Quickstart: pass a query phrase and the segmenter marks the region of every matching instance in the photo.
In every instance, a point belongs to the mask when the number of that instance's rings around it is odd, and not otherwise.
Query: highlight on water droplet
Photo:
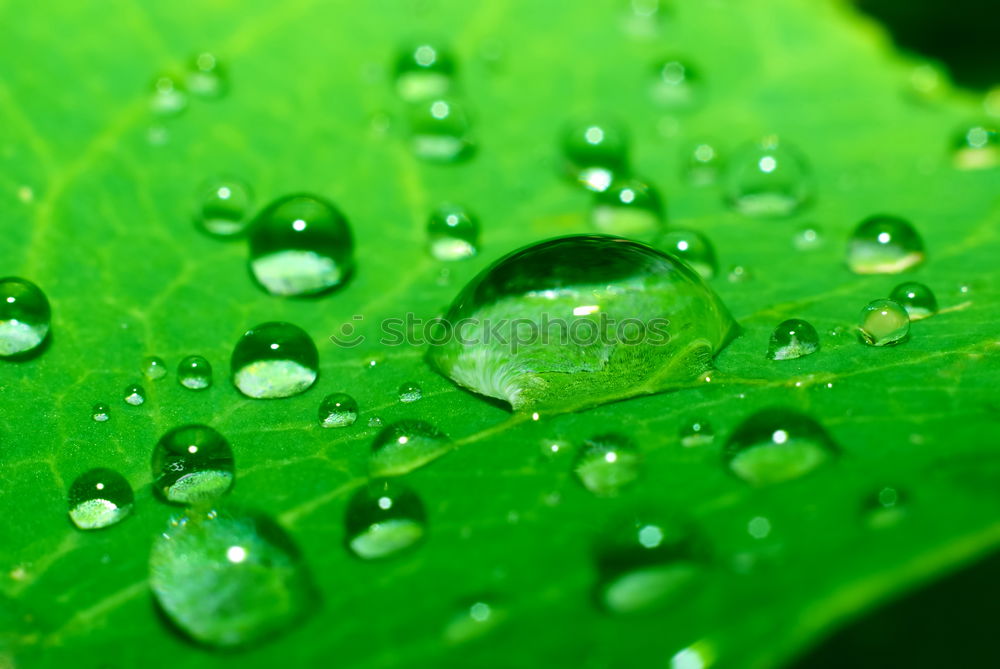
[[[767,351],[767,358],[771,360],[788,360],[807,356],[819,350],[819,337],[814,327],[806,321],[799,319],[788,319],[779,324],[772,333],[770,339]]]
[[[879,529],[888,527],[897,523],[906,515],[907,507],[907,495],[900,488],[885,486],[875,492],[864,501],[863,510],[865,519],[869,526]]]
[[[398,395],[400,402],[405,403],[410,403],[418,401],[422,398],[422,390],[420,386],[414,382],[404,382],[399,388]]]
[[[91,416],[94,421],[102,423],[108,421],[110,417],[110,409],[108,405],[104,403],[95,403],[91,411]]]
[[[921,263],[925,258],[923,243],[919,235],[912,225],[904,219],[887,215],[876,215],[863,220],[855,229],[849,241],[847,253],[847,264],[852,271],[859,274],[871,274],[880,273],[891,274],[903,272]]]
[[[799,229],[795,234],[793,238],[793,244],[796,249],[800,251],[811,250],[817,248],[823,244],[823,237],[822,232],[816,225],[808,225]]]
[[[441,373],[473,391],[508,402],[515,410],[531,412],[546,409],[568,410],[673,388],[696,377],[710,365],[712,356],[730,340],[735,324],[725,307],[695,271],[677,259],[634,241],[604,235],[576,235],[540,242],[507,255],[476,276],[454,300],[443,321],[461,326],[457,335],[429,348],[429,359]]]
[[[715,432],[711,424],[703,418],[699,417],[684,421],[679,431],[679,437],[681,445],[686,448],[707,446],[714,442]]]
[[[186,79],[187,89],[196,96],[207,99],[213,99],[221,97],[228,91],[228,77],[225,69],[216,56],[209,52],[202,52],[192,58]]]
[[[432,213],[428,221],[427,230],[431,255],[439,261],[454,261],[471,257],[477,253],[479,234],[479,221],[466,207],[454,204],[443,204]]]
[[[45,294],[33,282],[17,277],[0,278],[0,358],[4,358],[16,360],[29,358],[43,350],[42,345],[49,335],[51,318],[51,308]]]
[[[452,447],[452,442],[445,434],[432,425],[422,420],[406,419],[387,426],[375,437],[369,462],[369,474],[374,477],[386,477],[402,475],[427,464],[447,453]]]
[[[173,76],[165,74],[156,78],[153,83],[150,100],[150,108],[153,113],[160,116],[171,116],[179,114],[186,109],[188,102],[188,96],[183,83]]]
[[[357,420],[359,411],[357,402],[353,397],[345,393],[333,393],[326,396],[319,405],[318,412],[318,421],[323,428],[347,427],[354,424]]]
[[[304,296],[322,294],[344,283],[353,271],[353,237],[347,221],[341,212],[327,200],[310,194],[295,194],[278,198],[260,212],[248,229],[250,270],[257,282],[270,294],[280,296]]]
[[[462,161],[470,157],[474,151],[474,145],[471,135],[471,124],[464,106],[453,98],[438,98],[413,105],[409,113],[411,147],[415,156],[423,160],[436,163],[452,163]]]
[[[994,168],[1000,165],[1000,134],[995,123],[989,122],[972,124],[957,134],[953,146],[953,161],[956,168],[963,170],[974,170]]]
[[[905,308],[895,301],[888,299],[875,299],[862,309],[859,319],[859,331],[863,341],[869,345],[879,347],[895,345],[904,342],[909,333],[910,325],[910,319]]]
[[[207,359],[199,355],[189,355],[182,360],[179,364],[177,373],[178,381],[183,387],[193,390],[201,390],[209,388],[212,384],[212,369],[211,365]]]
[[[575,123],[567,127],[563,135],[561,145],[566,172],[569,177],[590,190],[599,192],[606,190],[617,177],[622,177],[628,172],[628,142],[624,129],[615,122],[594,120],[582,123]]]
[[[796,148],[774,136],[768,136],[758,142],[745,145],[734,154],[727,167],[725,178],[725,196],[730,206],[741,214],[752,217],[782,217],[791,215],[803,207],[812,195],[811,176],[805,161]]]
[[[208,511],[191,509],[186,516],[173,518],[165,532],[156,537],[151,550],[149,568],[149,582],[158,605],[177,628],[198,642],[215,647],[234,647],[246,645],[275,635],[290,627],[305,614],[316,596],[296,545],[274,521],[260,514],[213,509]]]
[[[446,643],[454,645],[468,642],[482,637],[506,619],[507,613],[505,609],[499,605],[497,598],[490,596],[481,596],[463,601],[458,605],[457,610],[445,626],[443,632],[443,638]]]
[[[683,170],[687,178],[694,186],[701,187],[708,186],[717,182],[723,167],[723,163],[717,144],[704,140],[688,146],[684,158]]]
[[[682,260],[704,279],[710,279],[715,276],[718,266],[714,248],[706,236],[694,230],[682,229],[673,229],[659,236],[656,246],[669,254]]]
[[[134,500],[133,490],[127,480],[118,472],[104,468],[95,468],[81,475],[74,480],[68,492],[69,516],[74,525],[79,529],[86,530],[100,529],[118,523],[132,512]]]
[[[241,393],[251,398],[282,398],[297,395],[311,387],[318,377],[319,366],[316,346],[307,333],[293,324],[281,322],[268,322],[257,326],[245,332],[234,348],[231,360],[231,370],[233,383]]]
[[[252,191],[244,181],[235,177],[226,176],[213,179],[203,184],[197,197],[194,219],[197,226],[205,232],[213,236],[230,238],[242,235],[249,225],[252,200]]]
[[[154,480],[153,490],[164,500],[173,503],[189,505],[213,500],[225,494],[232,487],[235,476],[235,465],[231,447],[224,437],[215,429],[205,425],[192,424],[174,428],[162,436],[153,450],[151,467]]]
[[[640,474],[641,457],[634,444],[627,438],[618,434],[605,434],[588,439],[579,453],[574,464],[574,473],[582,485],[591,492],[600,496],[614,496],[623,488],[635,482]]]
[[[935,315],[938,311],[938,306],[936,298],[932,290],[924,284],[913,281],[898,284],[890,293],[889,298],[904,307],[911,321],[921,320]]]
[[[729,470],[738,477],[754,485],[767,485],[801,477],[835,458],[839,450],[826,431],[817,421],[806,415],[790,409],[764,409],[749,417],[734,430],[724,449],[724,460]]]
[[[448,93],[454,82],[456,66],[453,56],[444,48],[430,43],[423,43],[401,50],[397,57],[394,70],[397,94],[406,102],[417,102],[433,98],[438,98]]]
[[[671,58],[658,63],[654,69],[655,76],[650,89],[651,97],[654,102],[662,107],[677,111],[687,110],[695,106],[699,102],[702,92],[702,86],[700,78],[695,69],[688,63],[679,59]]]
[[[347,546],[357,556],[366,560],[385,558],[416,545],[425,536],[427,521],[423,504],[417,495],[408,487],[395,481],[385,480],[375,480],[365,487],[357,491],[348,504],[345,521]]]
[[[141,385],[135,384],[131,384],[124,389],[123,398],[126,403],[132,406],[141,406],[145,401],[145,390]]]
[[[158,380],[166,376],[167,372],[166,365],[162,358],[155,356],[150,356],[144,359],[142,367],[142,372],[145,377],[150,380]]]
[[[383,424],[383,419],[378,416],[373,416],[369,418],[367,423],[368,427],[381,427]]]
[[[633,237],[648,236],[660,229],[663,224],[663,207],[661,198],[655,188],[645,182],[633,177],[613,181],[607,188],[595,194],[591,215],[592,225],[600,232]]]

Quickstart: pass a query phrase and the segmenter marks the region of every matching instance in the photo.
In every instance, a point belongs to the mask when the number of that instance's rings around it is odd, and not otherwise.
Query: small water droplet
[[[910,223],[898,217],[877,214],[862,221],[853,232],[849,241],[847,256],[848,267],[854,272],[860,274],[884,273],[889,274],[900,273],[917,265],[925,259],[925,255],[922,241],[918,233]]]
[[[429,219],[427,228],[430,251],[433,257],[442,261],[454,261],[474,256],[477,252],[479,233],[479,221],[466,207],[453,204],[443,204],[432,213]]]
[[[213,99],[221,97],[228,91],[228,79],[225,68],[214,54],[206,52],[195,55],[191,62],[186,79],[187,89],[196,96],[207,99]]]
[[[166,366],[162,358],[155,356],[151,356],[144,359],[142,366],[142,372],[145,377],[150,380],[158,380],[163,378],[167,373]]]
[[[232,450],[225,438],[217,430],[205,425],[187,425],[172,429],[161,437],[154,449],[152,459],[152,471],[154,479],[154,491],[168,502],[188,505],[212,500],[225,494],[232,487],[235,476],[235,467]]]
[[[749,521],[747,527],[748,534],[755,539],[761,540],[767,538],[770,534],[772,530],[772,525],[770,520],[764,516],[756,516]]]
[[[463,105],[451,98],[437,98],[430,101],[416,104],[410,109],[409,116],[412,150],[417,157],[428,162],[443,163],[452,163],[461,161],[470,157],[475,149],[471,137],[471,124]]]
[[[142,405],[145,401],[145,390],[141,385],[135,384],[131,384],[124,389],[123,398],[126,403],[133,406],[137,406]]]
[[[594,437],[586,441],[576,459],[574,471],[579,481],[590,491],[599,496],[614,496],[623,488],[635,482],[639,478],[641,458],[634,444],[624,436],[612,434]]]
[[[554,460],[562,458],[572,452],[573,446],[570,442],[563,439],[552,438],[550,439],[543,439],[540,446],[542,456],[547,460]]]
[[[0,357],[18,359],[29,357],[42,350],[41,346],[49,334],[51,315],[50,305],[44,293],[32,282],[16,277],[7,277],[0,280]]]
[[[796,232],[793,238],[793,244],[796,249],[801,251],[810,250],[820,247],[823,243],[823,238],[821,230],[816,225],[809,225],[801,228]]]
[[[325,428],[346,427],[354,424],[358,417],[358,405],[355,399],[346,393],[333,393],[326,396],[320,404],[318,410],[318,417],[320,425]]]
[[[767,352],[767,358],[771,360],[788,360],[807,356],[819,350],[819,337],[814,327],[809,323],[800,319],[788,319],[777,326],[771,335]]]
[[[733,433],[725,446],[724,458],[729,469],[738,477],[755,485],[765,485],[797,478],[806,474],[834,458],[838,450],[824,428],[809,416],[787,409],[767,409],[750,416]]]
[[[381,417],[377,416],[373,416],[369,418],[368,423],[367,422],[368,427],[380,427],[383,425],[383,421]]]
[[[374,440],[369,465],[369,474],[374,477],[398,476],[423,466],[447,453],[452,448],[452,443],[444,433],[428,423],[420,420],[403,420],[385,427]]]
[[[212,369],[211,365],[207,359],[199,355],[191,355],[186,357],[179,363],[177,374],[179,383],[186,388],[193,390],[201,390],[209,388],[212,384]]]
[[[872,301],[862,309],[859,321],[859,330],[862,338],[867,344],[878,347],[895,345],[905,340],[909,333],[910,320],[906,310],[897,302],[887,299],[878,299]]]
[[[179,114],[186,109],[188,102],[188,95],[182,83],[171,75],[161,75],[154,80],[150,100],[150,108],[153,113],[162,116],[171,116]]]
[[[655,76],[651,89],[651,96],[654,102],[663,107],[676,111],[690,109],[698,103],[702,90],[700,78],[690,64],[678,59],[669,59],[655,66]]]
[[[495,627],[506,618],[506,611],[497,604],[495,598],[489,597],[480,597],[463,602],[444,628],[443,636],[446,643],[454,645],[464,643],[480,638]]]
[[[76,478],[70,487],[68,495],[70,519],[77,528],[85,530],[99,529],[118,523],[131,513],[134,500],[133,490],[127,480],[118,472],[103,468],[97,468],[89,471]]]
[[[682,260],[698,273],[703,279],[710,279],[714,277],[717,271],[717,262],[714,248],[706,236],[694,230],[674,229],[663,234],[659,239],[657,246],[666,252]]]
[[[251,272],[261,286],[272,295],[285,296],[299,296],[320,294],[344,283],[353,269],[353,238],[347,221],[340,211],[326,200],[309,194],[295,194],[278,198],[260,212],[248,230]]]
[[[198,197],[195,215],[195,223],[205,232],[216,237],[234,237],[242,235],[248,227],[252,196],[251,188],[243,181],[234,177],[220,177],[207,182],[202,186]]]
[[[614,181],[607,188],[595,194],[591,215],[592,225],[601,232],[633,237],[653,234],[663,226],[663,208],[661,199],[655,188],[636,178],[630,177]]]
[[[959,169],[966,170],[973,170],[993,168],[1000,165],[1000,133],[995,125],[987,123],[973,125],[961,131],[957,136],[954,143],[953,156],[954,165]]]
[[[282,398],[300,394],[312,386],[319,374],[318,352],[314,343],[307,333],[293,324],[280,322],[269,322],[257,326],[245,332],[234,348],[231,361],[232,379],[234,384],[241,393],[252,398]]]
[[[426,534],[426,514],[421,500],[411,489],[395,481],[377,480],[356,492],[348,504],[346,515],[346,532],[347,544],[351,551],[360,558],[368,560],[388,557],[417,544]]]
[[[715,433],[714,428],[703,418],[696,418],[687,421],[682,424],[679,433],[679,437],[681,445],[688,448],[695,447],[699,447],[711,445],[714,441]]]
[[[742,265],[733,265],[730,269],[727,275],[727,280],[731,283],[743,283],[752,279],[754,274],[746,267]]]
[[[455,60],[448,51],[434,44],[422,43],[401,51],[396,59],[395,70],[396,90],[403,101],[416,102],[433,98],[438,98],[448,93],[454,82],[455,68]]]
[[[863,510],[869,525],[874,528],[884,528],[896,524],[905,516],[907,507],[907,495],[898,488],[886,486],[881,488],[865,500]]]
[[[419,385],[413,382],[406,382],[399,387],[398,394],[400,402],[407,403],[416,402],[422,398],[422,390]]]
[[[771,135],[758,142],[747,145],[735,153],[727,168],[725,183],[726,198],[733,209],[747,216],[756,217],[781,217],[791,215],[801,208],[811,196],[812,188],[811,179],[805,161],[795,148]]]
[[[717,146],[713,143],[706,141],[701,141],[688,148],[685,158],[685,170],[688,180],[695,186],[702,187],[717,183],[722,167],[722,160]]]
[[[911,321],[925,319],[937,313],[938,309],[937,300],[932,290],[924,284],[912,281],[899,284],[891,292],[889,298],[904,307]]]
[[[154,540],[150,557],[150,586],[160,607],[179,629],[197,641],[211,646],[232,647],[248,644],[272,636],[289,627],[304,614],[315,597],[299,552],[290,538],[276,523],[263,515],[212,510],[208,512],[191,511],[187,517],[173,518],[167,530]]]
[[[575,124],[568,127],[562,138],[562,150],[567,173],[571,178],[590,190],[599,192],[607,189],[616,178],[624,176],[628,169],[628,143],[624,129],[614,122],[594,122]]]
[[[110,416],[110,409],[108,405],[104,403],[97,403],[92,407],[91,416],[95,422],[105,422],[109,420]]]

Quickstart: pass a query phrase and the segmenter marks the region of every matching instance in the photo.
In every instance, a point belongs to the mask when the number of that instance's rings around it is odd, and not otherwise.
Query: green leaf
[[[52,345],[37,359],[0,365],[0,662],[18,666],[578,666],[665,666],[673,656],[726,666],[773,666],[786,661],[843,620],[983,554],[1000,543],[996,506],[998,255],[997,169],[955,170],[948,152],[955,130],[983,113],[972,95],[945,90],[931,100],[909,88],[913,64],[893,54],[883,33],[836,1],[777,0],[765,9],[753,3],[685,1],[663,19],[636,19],[616,0],[573,5],[507,0],[485,3],[192,2],[15,3],[0,1],[0,203],[2,272],[37,282],[53,304]],[[751,279],[712,283],[744,331],[717,359],[718,374],[690,388],[534,421],[459,389],[426,367],[422,350],[375,344],[380,318],[435,315],[487,262],[531,241],[588,230],[588,197],[559,176],[557,136],[568,118],[614,114],[630,129],[634,168],[665,193],[671,225],[697,228],[712,238],[724,267],[743,266]],[[164,432],[186,422],[211,424],[230,440],[238,466],[232,501],[273,515],[300,546],[322,599],[311,616],[279,638],[241,653],[220,654],[188,643],[155,612],[146,581],[149,546],[173,512],[151,495],[150,450]],[[206,238],[191,222],[193,199],[204,179],[234,173],[253,185],[258,207],[287,192],[316,192],[344,210],[357,240],[355,276],[344,289],[317,300],[287,300],[264,295],[247,276],[245,244]],[[345,550],[344,515],[348,497],[365,482],[373,418],[427,420],[456,440],[454,452],[405,477],[427,507],[428,535],[421,547],[382,563],[362,563]],[[709,576],[656,612],[611,616],[594,606],[595,548],[612,522],[647,507],[688,520],[706,546]],[[748,220],[727,210],[716,187],[694,188],[682,177],[683,147],[709,136],[726,151],[770,131],[800,146],[814,168],[814,206],[789,220]],[[913,325],[909,342],[885,349],[864,346],[851,333],[861,306],[890,292],[900,276],[853,276],[843,263],[847,237],[858,220],[883,211],[911,220],[925,240],[929,260],[909,274],[935,290],[943,312]],[[456,53],[462,96],[472,112],[476,155],[461,165],[423,165],[408,152],[404,109],[392,89],[389,70],[399,44],[423,32],[439,35]],[[803,478],[755,489],[722,467],[723,441],[746,416],[771,405],[793,408],[819,420],[839,447],[841,457]],[[245,329],[270,320],[289,320],[308,331],[320,347],[321,375],[313,390],[288,400],[248,400],[227,381],[231,348]],[[542,442],[558,439],[574,445],[607,431],[627,434],[642,454],[640,481],[612,498],[597,498],[573,480],[571,458],[542,458]],[[77,531],[66,517],[66,490],[77,475],[98,465],[120,470],[136,490],[134,517],[97,533]],[[229,68],[230,91],[217,101],[193,97],[182,115],[164,120],[149,112],[150,84],[159,72],[183,72],[190,57],[207,49]],[[426,253],[425,218],[444,199],[465,201],[484,222],[480,256],[443,266]],[[650,67],[667,52],[695,62],[705,84],[704,104],[683,116],[664,114],[649,99]],[[764,359],[771,329],[792,316],[810,321],[822,335],[819,353],[779,363]],[[321,429],[316,405],[333,391],[348,392],[359,401],[361,417],[351,429]],[[873,527],[863,512],[865,501],[886,485],[906,494],[905,513],[890,527]],[[194,393],[176,383],[175,365],[187,354],[205,355],[216,369],[212,388]],[[121,395],[153,353],[169,362],[167,378],[148,382],[143,406],[125,405]],[[708,419],[720,434],[712,445],[683,448],[677,432],[694,417]],[[358,313],[367,342],[356,349],[336,347],[328,338]],[[806,223],[821,228],[822,244],[797,252],[792,237]],[[490,603],[490,625],[457,617],[472,601]],[[396,389],[409,380],[422,385],[423,400],[400,404]],[[112,407],[108,423],[91,421],[91,407],[102,400]]]

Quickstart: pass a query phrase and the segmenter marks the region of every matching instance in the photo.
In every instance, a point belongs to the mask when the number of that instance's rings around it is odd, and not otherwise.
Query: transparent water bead
[[[17,277],[6,277],[0,280],[0,357],[16,360],[29,357],[40,350],[50,332],[51,312],[49,303],[45,295],[33,282]]]
[[[694,230],[675,229],[664,233],[659,239],[656,246],[667,253],[684,261],[704,279],[710,279],[714,277],[718,269],[717,261],[714,247],[706,236]]]
[[[203,390],[209,388],[212,384],[212,369],[211,365],[207,359],[199,355],[190,355],[181,360],[179,364],[177,373],[178,381],[183,387],[193,390]]]
[[[734,153],[726,169],[725,184],[725,195],[730,206],[741,214],[752,217],[781,217],[793,214],[807,202],[812,192],[811,177],[805,161],[796,148],[770,135],[759,142],[746,145]]]
[[[724,450],[724,459],[727,466],[736,476],[754,485],[766,485],[801,477],[833,459],[839,450],[824,428],[813,418],[790,409],[766,409],[753,415],[740,424],[730,437]]]
[[[994,123],[983,123],[973,125],[960,132],[955,139],[953,147],[953,159],[955,167],[962,170],[974,170],[994,168],[1000,165],[1000,133]]]
[[[695,534],[686,524],[667,519],[639,517],[608,533],[596,552],[599,577],[597,590],[598,600],[604,609],[614,614],[627,614],[650,610],[676,599],[706,571],[702,547]]]
[[[226,176],[213,179],[202,186],[196,201],[195,221],[200,229],[212,236],[232,238],[244,234],[250,222],[250,212],[253,198],[251,188],[241,179]]]
[[[165,363],[160,357],[154,356],[150,356],[143,361],[142,370],[144,376],[150,380],[158,380],[166,376],[167,372]]]
[[[455,99],[447,98],[439,98],[413,105],[409,115],[412,151],[417,157],[423,160],[436,163],[452,163],[461,161],[470,157],[475,150],[471,135],[471,124],[464,106]]]
[[[819,337],[814,327],[806,321],[799,319],[789,319],[779,324],[771,334],[766,357],[771,360],[788,360],[807,356],[819,350]]]
[[[859,224],[852,234],[848,244],[847,263],[852,271],[859,274],[871,274],[878,273],[893,274],[905,271],[921,263],[925,258],[923,243],[918,233],[908,221],[894,216],[876,215],[866,219]]]
[[[878,299],[872,301],[862,309],[859,319],[859,332],[864,342],[872,346],[881,347],[895,345],[904,341],[908,337],[910,326],[910,319],[905,308],[895,301],[887,299]]]
[[[89,471],[76,478],[69,489],[68,498],[70,519],[77,528],[84,530],[100,529],[118,523],[132,512],[134,500],[133,490],[125,478],[118,472],[104,468],[97,468]]]
[[[145,401],[145,390],[141,385],[135,384],[131,384],[124,389],[123,398],[126,403],[132,406],[141,406]]]
[[[477,253],[479,234],[479,221],[465,206],[451,204],[444,204],[437,208],[429,217],[427,229],[430,252],[433,257],[442,261],[453,261],[472,257]]]
[[[186,79],[187,88],[193,94],[204,99],[213,99],[222,97],[228,91],[228,78],[225,68],[214,54],[207,52],[202,52],[192,58]]]
[[[444,628],[443,637],[446,643],[454,645],[468,642],[482,637],[507,618],[507,611],[499,605],[495,597],[479,597],[463,602]]]
[[[516,410],[571,409],[673,388],[698,376],[708,368],[712,356],[733,337],[735,322],[714,293],[692,269],[679,260],[639,243],[611,236],[575,235],[534,244],[503,257],[473,279],[455,299],[444,318],[450,324],[461,324],[461,331],[444,343],[430,347],[429,357],[434,366],[453,381],[476,392],[508,402]]]
[[[263,515],[226,510],[192,511],[185,516],[172,519],[167,529],[154,540],[150,555],[149,582],[157,602],[169,619],[184,633],[200,643],[217,647],[243,646],[275,635],[289,628],[305,614],[315,597],[309,577],[296,546],[276,523]]]
[[[399,421],[384,427],[374,440],[369,461],[369,472],[371,476],[380,477],[398,476],[423,466],[435,460],[451,450],[452,442],[445,434],[432,425],[424,421],[411,419]]]
[[[235,476],[235,465],[231,447],[221,434],[210,426],[193,424],[175,428],[163,435],[154,448],[151,466],[154,479],[153,490],[166,501],[181,504],[194,504],[213,500],[225,494],[232,486]]]
[[[628,170],[628,142],[624,131],[617,123],[592,121],[574,124],[567,128],[562,139],[562,149],[566,172],[571,178],[590,190],[599,192],[607,189],[616,177],[624,176]]]
[[[414,382],[405,382],[400,387],[398,391],[398,396],[401,403],[410,403],[418,401],[423,397],[421,387]]]
[[[908,495],[897,487],[885,486],[878,490],[865,500],[863,509],[867,523],[874,528],[885,528],[896,524],[906,515]]]
[[[576,459],[574,471],[581,484],[591,492],[600,496],[614,496],[623,488],[635,482],[640,474],[641,457],[634,444],[626,437],[616,434],[607,434],[591,438],[585,442]]]
[[[690,64],[678,59],[669,59],[658,64],[655,68],[655,77],[650,89],[652,100],[662,107],[678,111],[692,108],[698,103],[702,92],[700,77]]]
[[[283,398],[300,394],[312,386],[318,375],[318,352],[314,343],[307,333],[293,324],[281,322],[269,322],[257,326],[245,332],[234,348],[231,360],[231,370],[233,383],[241,393],[252,398]]]
[[[679,437],[681,445],[688,448],[705,446],[710,445],[714,442],[715,432],[711,424],[702,418],[695,418],[682,423],[679,433]]]
[[[295,194],[278,198],[259,213],[248,230],[250,271],[259,284],[270,294],[280,296],[304,296],[321,294],[345,283],[353,269],[353,237],[347,221],[341,212],[327,200],[311,194]]]
[[[394,70],[397,94],[405,101],[412,102],[441,97],[446,94],[454,83],[455,68],[455,60],[449,52],[441,47],[430,43],[422,43],[401,51],[397,57]]]
[[[629,176],[629,178],[613,181],[608,188],[595,194],[591,215],[592,225],[600,232],[632,237],[649,236],[661,229],[663,222],[663,208],[662,201],[656,189],[645,182]]]
[[[188,96],[183,83],[171,75],[164,74],[156,78],[152,85],[150,101],[150,108],[153,113],[160,116],[171,116],[179,114],[187,108]]]
[[[899,284],[891,292],[889,298],[904,307],[911,322],[931,317],[938,312],[938,306],[936,298],[932,290],[924,284],[912,281]]]
[[[97,403],[92,407],[91,416],[94,421],[103,423],[109,420],[110,416],[110,410],[107,404],[103,403]]]
[[[385,558],[398,553],[417,544],[426,534],[426,514],[421,500],[411,489],[395,481],[377,480],[355,493],[348,505],[345,519],[347,543],[350,550],[359,557],[366,560]]]
[[[717,183],[722,169],[723,162],[718,148],[714,142],[702,141],[694,144],[687,149],[685,160],[684,171],[688,179],[694,186],[702,187]]]
[[[344,393],[333,393],[326,396],[320,404],[318,410],[318,421],[323,428],[347,427],[354,424],[357,420],[359,411],[357,401],[351,396]]]

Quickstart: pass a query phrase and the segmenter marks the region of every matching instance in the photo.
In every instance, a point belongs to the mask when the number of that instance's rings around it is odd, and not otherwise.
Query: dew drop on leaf
[[[124,402],[135,407],[141,405],[145,402],[145,390],[141,385],[135,384],[131,384],[125,388],[123,395]]]
[[[202,185],[196,200],[195,222],[200,229],[210,235],[218,237],[236,237],[245,233],[250,221],[250,211],[252,200],[252,192],[249,186],[241,179],[226,176],[213,179]]]
[[[160,116],[171,116],[179,114],[186,109],[188,102],[188,96],[183,84],[171,75],[161,75],[153,81],[150,99],[150,108],[153,113]]]
[[[712,356],[730,340],[735,325],[724,305],[698,275],[685,264],[647,246],[624,239],[600,235],[575,235],[538,243],[505,256],[474,278],[455,299],[443,320],[462,324],[460,335],[430,349],[429,357],[439,371],[463,387],[509,402],[515,410],[570,409],[669,389],[697,377],[709,366]]]
[[[689,182],[693,185],[699,187],[710,186],[718,181],[722,167],[722,160],[717,146],[713,143],[706,141],[696,143],[688,148],[685,158],[684,172]]]
[[[131,513],[134,500],[133,490],[125,478],[118,472],[103,468],[97,468],[80,475],[70,486],[68,497],[70,519],[77,528],[85,530],[99,529],[118,523]]]
[[[168,502],[180,504],[194,504],[212,500],[222,496],[231,488],[235,477],[235,465],[232,450],[225,438],[217,430],[205,425],[185,425],[171,430],[162,436],[154,448],[151,465],[154,482],[154,491]]]
[[[286,533],[273,521],[262,515],[213,510],[189,512],[187,516],[172,519],[167,529],[154,540],[150,556],[150,585],[160,608],[179,629],[200,643],[218,647],[234,647],[251,643],[274,635],[288,628],[305,613],[313,596],[309,577],[296,547]]]
[[[669,59],[658,64],[654,69],[655,73],[654,80],[651,86],[651,97],[654,102],[664,108],[676,111],[688,110],[698,104],[702,91],[701,79],[688,62],[677,59]]]
[[[368,427],[380,427],[383,425],[383,421],[381,417],[377,416],[373,416],[369,418],[367,423]]]
[[[753,272],[745,266],[741,265],[734,265],[728,270],[727,279],[730,283],[743,283],[753,279]]]
[[[474,146],[471,136],[471,125],[467,114],[462,104],[451,98],[436,98],[431,100],[413,105],[409,112],[409,120],[411,148],[417,157],[428,162],[441,163],[454,163],[469,158],[473,152]]]
[[[357,491],[348,504],[345,521],[347,545],[352,552],[360,558],[368,560],[388,557],[417,544],[426,534],[426,515],[423,504],[417,495],[409,488],[397,482],[386,480],[375,480],[365,487]]]
[[[569,441],[559,438],[550,438],[541,440],[540,449],[542,457],[549,461],[554,461],[563,458],[573,451],[573,446]]]
[[[398,396],[401,403],[410,403],[418,401],[422,398],[422,390],[420,386],[414,382],[405,382],[398,388]]]
[[[710,279],[714,277],[717,271],[717,262],[714,248],[708,238],[694,230],[675,229],[665,233],[659,238],[657,246],[669,254],[681,259],[693,269],[704,279]]]
[[[663,226],[663,208],[661,199],[656,190],[645,182],[633,177],[629,177],[613,181],[606,189],[595,194],[591,215],[592,226],[600,232],[631,237],[649,237]]]
[[[793,244],[796,249],[800,251],[812,250],[819,247],[823,244],[823,237],[822,232],[816,225],[809,225],[801,228],[796,232],[793,238]]]
[[[681,445],[686,448],[707,446],[713,443],[715,435],[714,429],[710,423],[703,418],[699,417],[683,422],[679,431],[679,437]]]
[[[326,396],[319,405],[318,412],[318,419],[321,426],[325,428],[346,427],[353,425],[358,417],[358,404],[352,396],[344,393],[333,393]]]
[[[973,170],[994,168],[1000,165],[1000,133],[995,125],[990,123],[973,125],[961,131],[955,139],[953,158],[955,167],[962,170]]]
[[[771,334],[767,351],[767,358],[771,360],[788,360],[807,356],[819,350],[819,337],[814,327],[806,321],[799,319],[788,319],[779,324]]]
[[[293,324],[281,322],[269,322],[257,326],[245,332],[234,348],[231,360],[232,381],[241,393],[251,398],[283,398],[300,394],[312,386],[318,375],[318,352],[314,343],[307,333]]]
[[[902,272],[922,262],[925,258],[923,243],[918,233],[910,223],[900,218],[886,215],[876,215],[866,219],[859,224],[852,234],[848,244],[847,263],[852,271],[859,274],[893,274]]]
[[[582,485],[591,492],[600,496],[614,496],[623,488],[635,482],[640,474],[640,456],[634,444],[626,437],[616,434],[607,434],[594,437],[585,442],[574,463],[574,473]]]
[[[206,99],[213,99],[222,97],[228,91],[228,79],[225,68],[214,54],[208,52],[204,52],[196,55],[191,61],[186,78],[187,89],[194,95]]]
[[[625,132],[616,122],[595,122],[573,124],[567,128],[562,139],[562,148],[567,174],[574,180],[590,190],[599,192],[606,190],[617,177],[623,177],[628,170],[628,144]]]
[[[726,169],[725,180],[725,195],[731,207],[741,214],[752,217],[782,217],[791,215],[801,208],[811,196],[812,184],[810,175],[804,160],[795,148],[773,136],[769,136],[758,142],[745,145],[734,154]]]
[[[398,476],[423,466],[442,456],[452,448],[452,442],[444,433],[425,421],[407,419],[385,426],[374,440],[369,461],[369,474],[374,477]]]
[[[50,305],[44,293],[33,283],[27,280],[15,277],[0,278],[0,357],[17,359],[23,356],[29,356],[40,347],[49,334],[51,315]]]
[[[456,68],[454,59],[448,51],[434,44],[422,43],[400,51],[395,64],[395,82],[397,93],[404,101],[413,103],[446,95],[452,86]]]
[[[464,643],[480,638],[493,629],[506,618],[506,611],[498,605],[496,599],[492,597],[479,597],[462,602],[445,626],[443,633],[443,638],[446,643],[453,645]]]
[[[812,471],[835,457],[838,449],[824,428],[811,417],[789,409],[766,409],[751,416],[736,428],[730,437],[724,450],[724,459],[729,470],[740,478],[754,485],[772,484],[800,477]]]
[[[471,257],[477,253],[479,233],[479,224],[477,218],[465,207],[453,204],[444,204],[437,208],[429,217],[427,229],[430,252],[435,259],[443,261],[453,261]]]
[[[905,516],[907,508],[907,495],[901,489],[889,486],[884,486],[865,499],[863,509],[866,521],[871,528],[885,528],[896,524]]]
[[[899,284],[891,292],[889,298],[904,307],[911,321],[925,319],[937,313],[938,309],[937,300],[932,290],[924,284],[910,281]]]
[[[274,296],[302,296],[323,293],[345,282],[353,269],[353,237],[347,221],[343,215],[333,204],[317,196],[306,194],[295,194],[279,198],[263,209],[248,229],[250,270],[260,286]]]
[[[910,319],[905,308],[895,301],[887,299],[878,299],[872,301],[862,309],[859,319],[859,331],[864,342],[872,346],[878,347],[895,345],[902,342],[908,336],[910,327]]]
[[[184,387],[193,390],[201,390],[209,388],[212,384],[212,369],[211,365],[207,359],[199,355],[190,355],[181,360],[178,366],[177,374],[178,382]]]
[[[110,416],[110,409],[108,405],[104,403],[97,403],[92,407],[91,416],[94,421],[103,423],[109,420]]]
[[[162,358],[155,356],[151,356],[144,359],[142,367],[142,372],[145,377],[150,380],[158,380],[163,378],[167,373],[166,365]]]

